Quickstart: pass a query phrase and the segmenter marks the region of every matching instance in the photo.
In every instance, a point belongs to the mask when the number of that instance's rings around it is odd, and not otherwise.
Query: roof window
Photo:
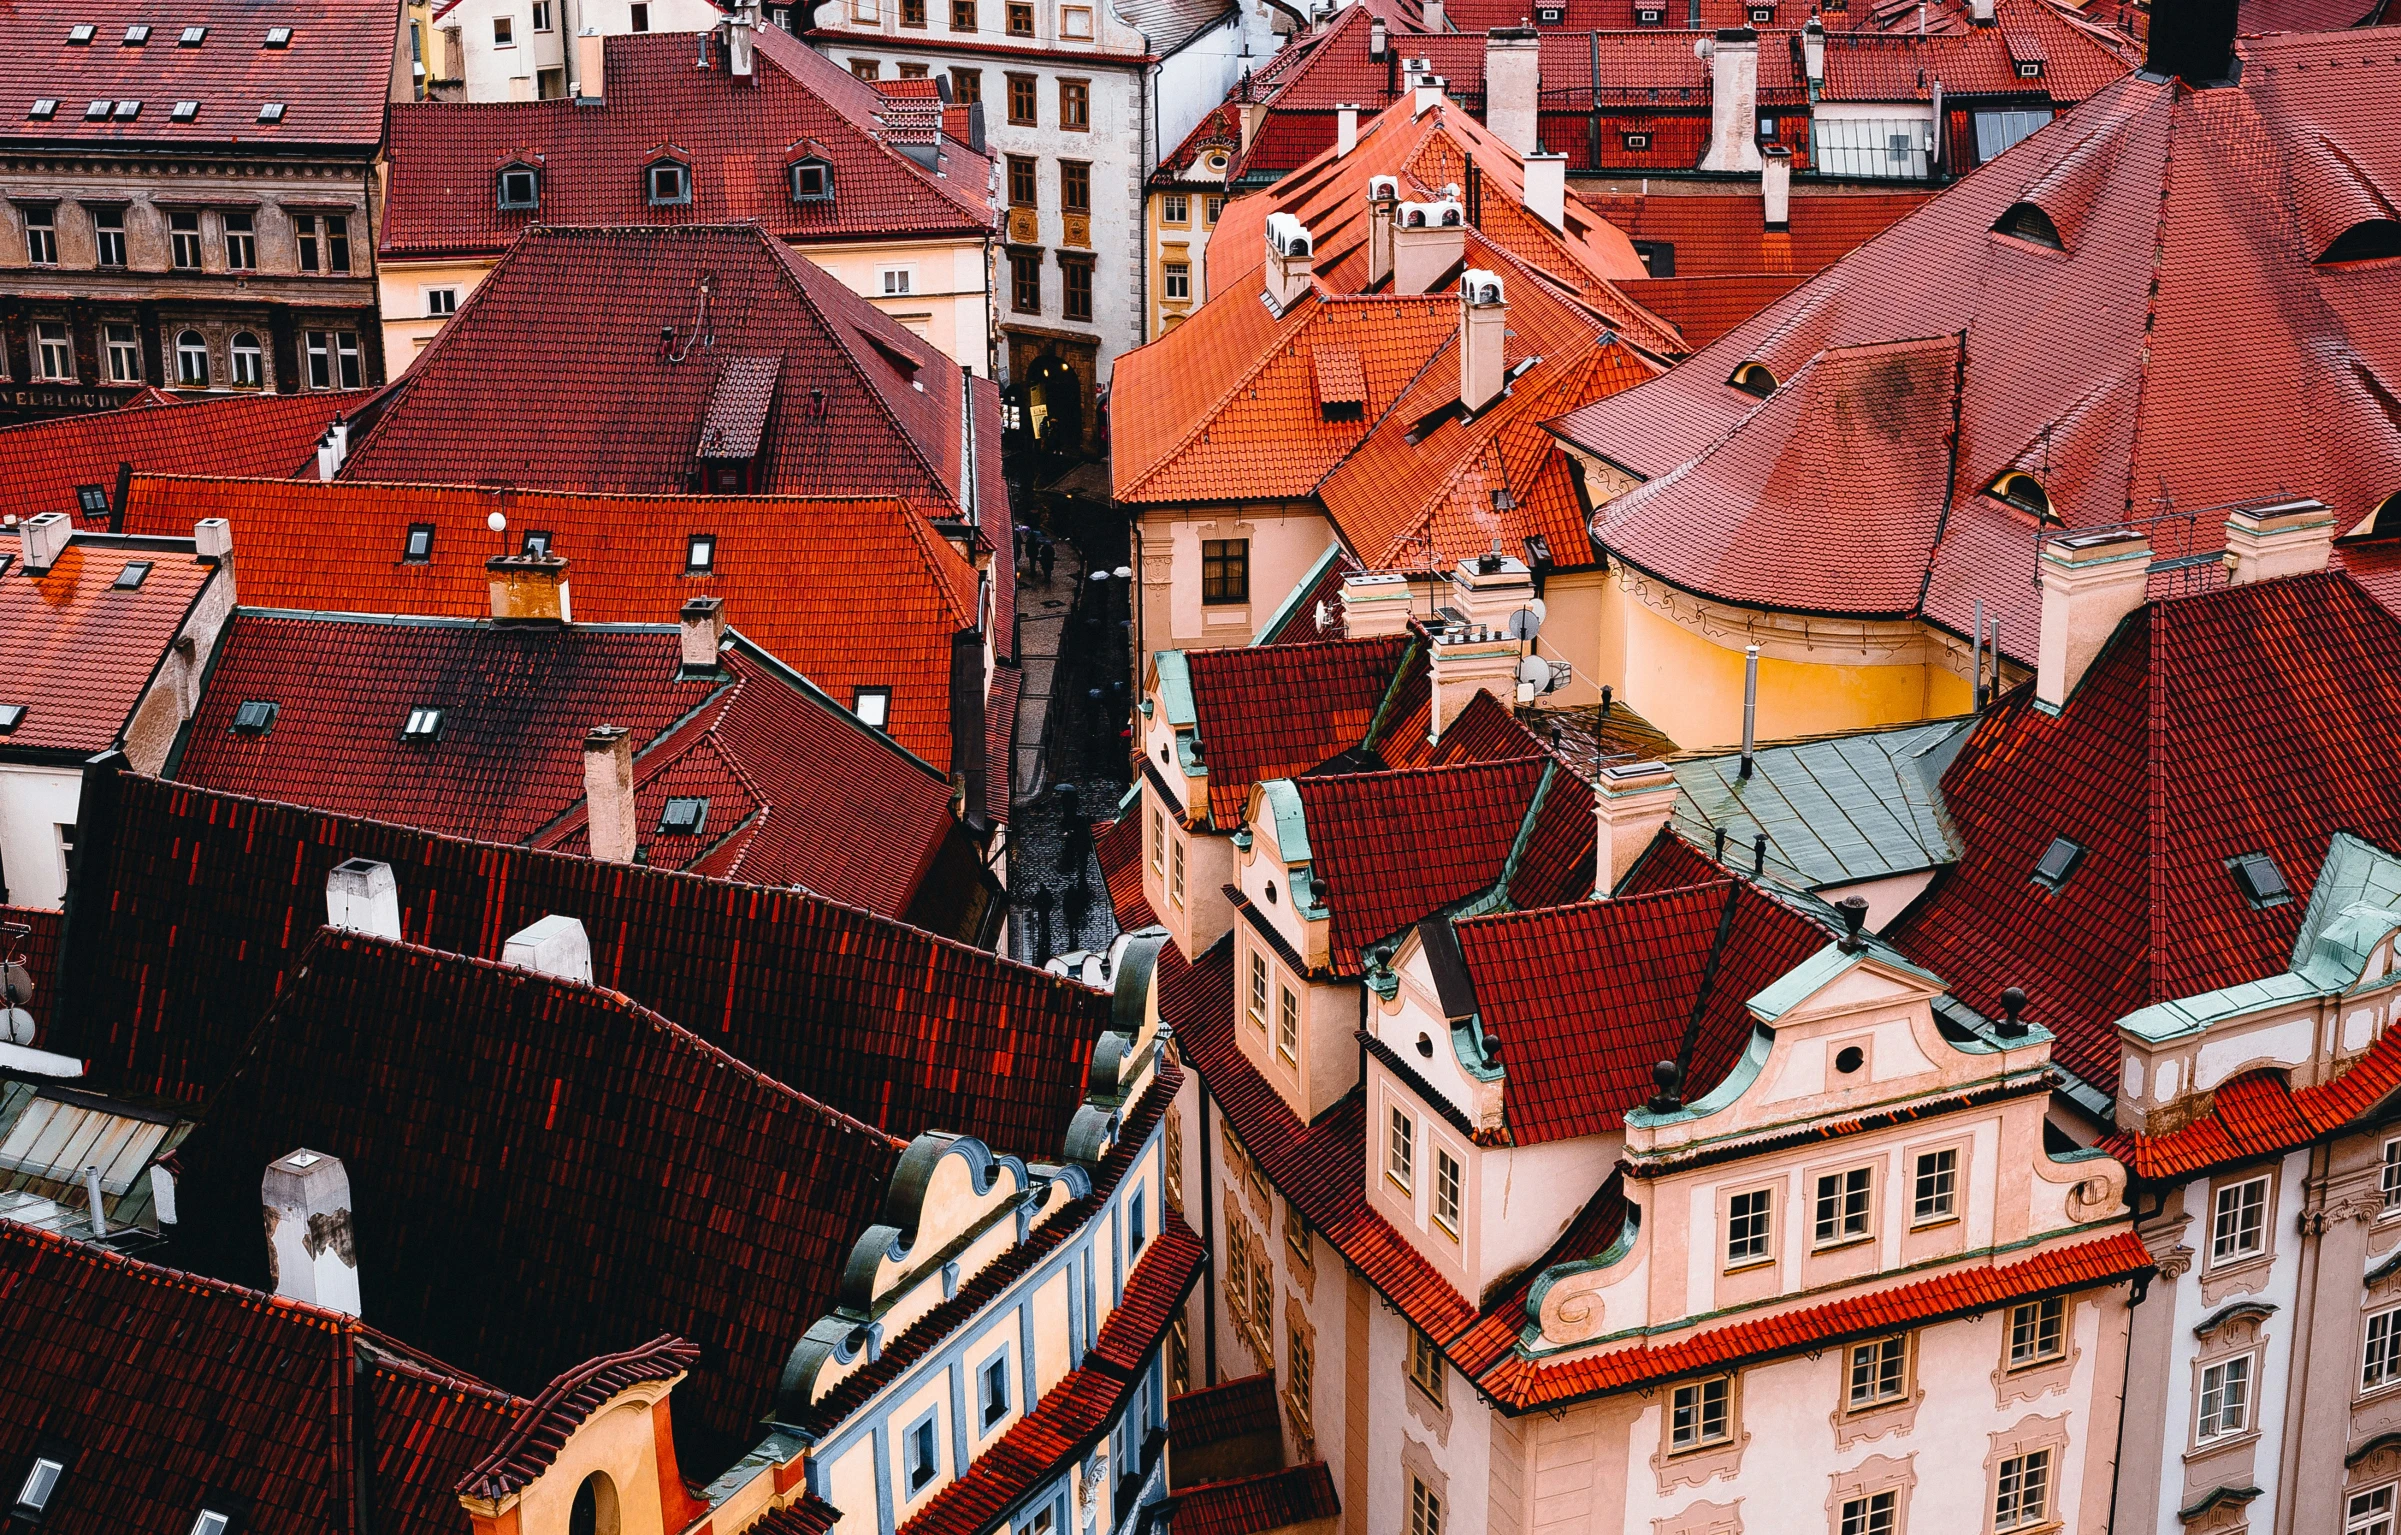
[[[2288,903],[2293,896],[2279,868],[2271,856],[2265,853],[2245,853],[2226,860],[2226,865],[2245,898],[2254,909],[2263,909]]]
[[[29,707],[22,704],[0,703],[0,735],[6,735],[14,732],[24,720]]]
[[[231,725],[233,732],[261,737],[269,732],[279,714],[279,702],[266,700],[246,700],[239,705]]]
[[[75,490],[79,509],[86,518],[103,518],[109,515],[109,493],[106,485],[96,484],[76,485]]]
[[[188,25],[182,29],[178,39],[178,47],[198,47],[204,43],[208,29],[205,25]]]
[[[710,801],[705,797],[672,797],[667,801],[658,829],[658,835],[697,836],[703,830]]]
[[[553,534],[547,530],[528,530],[523,535],[521,554],[525,556],[547,558],[551,555]]]
[[[14,1512],[38,1515],[46,1510],[64,1468],[63,1460],[37,1456],[16,1498]],[[13,707],[21,717],[21,706],[0,706],[0,712]]]
[[[403,563],[425,563],[429,561],[435,533],[435,525],[428,523],[409,524],[404,540]]]
[[[281,102],[268,102],[261,105],[258,112],[257,121],[270,124],[280,123],[285,113],[285,104]]]
[[[650,164],[645,171],[648,202],[653,206],[688,204],[691,200],[691,177],[689,167],[677,160],[663,159]]]
[[[2046,521],[2056,520],[2046,490],[2033,476],[2013,470],[2000,476],[1990,488],[1990,493],[2007,503],[2029,512]]]
[[[142,104],[140,99],[119,99],[115,105],[114,116],[120,120],[131,120],[138,117]]]
[[[2320,264],[2386,259],[2401,255],[2401,220],[2371,220],[2353,224],[2333,241],[2319,259]]]
[[[196,101],[180,101],[175,104],[175,110],[166,115],[176,122],[187,123],[200,116],[200,103]]]
[[[275,26],[266,30],[262,46],[268,49],[282,49],[288,47],[294,31],[290,26]]]
[[[861,722],[873,728],[884,729],[888,723],[891,692],[889,686],[855,689],[853,710]]]
[[[70,45],[88,45],[94,38],[96,29],[94,25],[87,23],[72,25],[67,40]]]
[[[226,1535],[231,1523],[231,1515],[204,1507],[197,1516],[188,1535]]]
[[[710,533],[693,533],[688,538],[686,573],[710,573],[714,567],[715,536]]]
[[[531,210],[539,207],[539,175],[533,167],[520,163],[513,163],[502,168],[497,177],[498,205],[502,210]]]
[[[111,586],[117,590],[137,590],[142,586],[153,567],[153,561],[128,561]]]
[[[430,744],[440,737],[445,712],[442,708],[427,706],[412,706],[405,718],[401,733],[403,741]]]
[[[27,114],[29,119],[46,121],[52,119],[55,115],[58,104],[57,98],[37,98],[32,104]]]
[[[795,203],[833,202],[833,167],[825,160],[810,156],[790,165],[791,195]]]
[[[121,46],[136,47],[145,45],[150,37],[152,29],[148,24],[135,23],[127,26],[124,31]]]
[[[1731,386],[1762,398],[1772,395],[1778,387],[1778,382],[1772,372],[1762,362],[1750,361],[1738,367],[1728,381]]]
[[[2030,202],[2020,202],[2008,207],[1993,226],[1993,231],[2004,236],[2062,251],[2064,244],[2054,221],[2042,208]]]
[[[85,115],[86,121],[102,120],[108,117],[115,103],[110,99],[94,99],[88,103]]]
[[[2055,837],[2037,862],[2033,876],[2034,883],[2055,893],[2063,886],[2079,866],[2086,853],[2085,847],[2065,837]]]

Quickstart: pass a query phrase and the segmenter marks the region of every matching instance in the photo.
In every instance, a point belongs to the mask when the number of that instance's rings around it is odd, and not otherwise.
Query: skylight
[[[177,44],[182,47],[198,47],[204,42],[208,30],[205,25],[188,25],[182,29]]]
[[[2087,849],[2064,837],[2055,837],[2037,862],[2033,877],[2035,883],[2055,893],[2063,886],[2080,864]]]
[[[64,1468],[61,1460],[37,1456],[16,1500],[15,1509],[20,1512],[39,1514],[46,1509]]]
[[[888,687],[857,689],[854,693],[854,712],[863,723],[873,728],[882,729],[887,725],[891,692]]]
[[[414,706],[409,710],[402,728],[403,741],[429,743],[439,738],[445,712],[442,708],[427,706]]]
[[[171,113],[171,120],[178,122],[190,122],[196,119],[199,103],[193,100],[183,100],[175,103]]]
[[[667,801],[658,830],[659,835],[697,836],[705,824],[709,801],[707,797],[672,797]]]
[[[122,46],[136,47],[145,45],[149,39],[152,29],[149,24],[130,24],[125,28],[122,39]]]
[[[112,584],[116,590],[135,590],[140,588],[153,568],[153,561],[128,561]]]
[[[293,28],[286,26],[276,26],[268,29],[264,38],[263,47],[271,49],[280,49],[288,46],[292,38]]]
[[[71,28],[67,39],[70,45],[87,45],[93,40],[96,29],[94,24],[76,24]]]
[[[238,733],[263,736],[270,731],[279,713],[279,703],[267,700],[246,700],[238,706],[231,728]]]
[[[29,119],[42,120],[49,120],[54,117],[58,104],[57,98],[38,98],[32,104],[28,114]]]
[[[268,102],[260,106],[257,121],[272,124],[281,122],[285,112],[285,104],[281,102]]]
[[[2271,856],[2265,853],[2246,853],[2227,860],[2227,866],[2244,898],[2257,910],[2288,903],[2292,898],[2292,894],[2279,868]]]
[[[0,735],[6,735],[16,730],[25,718],[29,707],[22,704],[0,703]]]
[[[197,1515],[189,1535],[225,1535],[231,1521],[228,1514],[205,1508]]]
[[[114,116],[121,120],[130,120],[138,117],[142,104],[140,99],[122,99],[116,102]]]
[[[686,573],[706,573],[713,570],[715,541],[714,534],[698,533],[689,535]]]
[[[87,106],[85,117],[87,121],[107,119],[114,105],[113,99],[93,99]]]
[[[429,561],[435,533],[435,525],[428,523],[416,523],[409,526],[405,535],[403,559],[405,563],[424,563]]]

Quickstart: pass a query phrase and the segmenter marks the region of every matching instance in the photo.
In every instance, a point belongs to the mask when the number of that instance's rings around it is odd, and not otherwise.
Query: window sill
[[[1868,1232],[1813,1242],[1810,1253],[1814,1256],[1842,1251],[1871,1243],[1875,1240],[1873,1232]]]
[[[1959,1224],[1960,1217],[1955,1214],[1946,1214],[1926,1217],[1913,1220],[1909,1228],[1911,1232],[1934,1230]]]
[[[1384,1182],[1388,1187],[1388,1191],[1396,1193],[1406,1199],[1413,1200],[1413,1188],[1408,1184],[1403,1182],[1387,1171],[1384,1175]]]
[[[2255,1446],[2261,1436],[2257,1427],[2243,1432],[2224,1436],[2197,1444],[2184,1453],[2183,1460],[2190,1464]]]
[[[1460,1241],[1459,1234],[1447,1224],[1438,1218],[1434,1218],[1429,1221],[1430,1228],[1438,1234],[1444,1237],[1455,1245]]]
[[[1727,1448],[1735,1442],[1733,1436],[1729,1434],[1681,1447],[1671,1447],[1666,1455],[1670,1462]]]
[[[1770,1254],[1742,1259],[1737,1262],[1730,1262],[1724,1266],[1723,1273],[1730,1275],[1749,1272],[1773,1266],[1777,1260],[1774,1254]]]
[[[2068,1358],[2067,1351],[2063,1350],[2020,1362],[2008,1363],[2004,1369],[2004,1375],[2018,1375],[2057,1365]]]

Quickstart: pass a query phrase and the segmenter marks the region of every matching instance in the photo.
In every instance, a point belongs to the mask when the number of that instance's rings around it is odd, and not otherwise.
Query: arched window
[[[232,382],[238,387],[263,387],[263,356],[259,341],[254,333],[242,331],[234,334],[231,341]]]
[[[2055,223],[2043,209],[2030,202],[2019,202],[2006,210],[1992,227],[1995,233],[2053,249],[2064,250],[2064,245]]]
[[[2370,220],[2352,225],[2333,241],[2319,259],[2320,264],[2378,260],[2401,256],[2401,222],[2390,220]]]
[[[2056,520],[2046,490],[2032,475],[2013,471],[2003,474],[1991,487],[1989,492],[2002,500],[2045,521]]]
[[[210,362],[205,340],[199,332],[187,329],[179,334],[176,341],[177,373],[178,384],[189,387],[206,387],[210,382]]]
[[[606,1474],[596,1471],[587,1476],[577,1489],[570,1511],[568,1535],[619,1535],[620,1525],[617,1496],[612,1482]]]
[[[1770,370],[1761,362],[1751,361],[1739,366],[1728,381],[1731,386],[1763,398],[1772,395],[1778,387],[1778,381]]]
[[[2401,535],[2401,491],[2397,491],[2383,500],[2369,521],[2366,531],[2367,536],[2379,537]]]

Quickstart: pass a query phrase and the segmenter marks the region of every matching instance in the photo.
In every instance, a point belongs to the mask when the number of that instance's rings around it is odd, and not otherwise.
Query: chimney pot
[[[1541,80],[1540,37],[1531,28],[1495,28],[1488,32],[1485,54],[1485,126],[1493,135],[1522,156],[1538,150],[1538,102]]]
[[[632,740],[628,728],[604,724],[591,729],[584,743],[584,773],[590,855],[598,861],[632,862],[638,841],[631,758]]]
[[[262,1183],[262,1201],[269,1248],[270,1282],[277,1295],[355,1316],[362,1313],[354,1246],[350,1186],[340,1158],[301,1147],[268,1164]]]
[[[222,565],[230,559],[232,544],[230,520],[220,517],[211,517],[196,522],[194,535],[196,556],[203,562]]]
[[[1372,572],[1346,577],[1341,596],[1345,636],[1354,639],[1388,636],[1405,632],[1413,611],[1414,595],[1405,576],[1396,572]]]
[[[568,624],[572,622],[566,559],[556,555],[522,554],[511,556],[495,556],[487,561],[491,615],[495,621]]]
[[[1462,273],[1459,288],[1461,303],[1460,336],[1460,401],[1469,413],[1479,412],[1501,396],[1506,380],[1505,344],[1507,313],[1502,277],[1492,272],[1472,269]]]
[[[1290,213],[1276,212],[1268,214],[1265,233],[1267,248],[1266,273],[1267,291],[1279,315],[1309,289],[1314,266],[1313,241],[1307,228]]]
[[[19,525],[20,540],[27,573],[39,576],[53,568],[66,551],[72,535],[72,521],[65,513],[49,512],[32,517]]]
[[[1403,202],[1398,205],[1394,241],[1393,291],[1397,294],[1414,295],[1432,292],[1440,279],[1463,260],[1465,251],[1465,212],[1457,201],[1449,198],[1430,203]]]
[[[395,875],[389,863],[355,857],[338,864],[328,872],[326,889],[328,926],[393,941],[403,938]]]
[[[2147,537],[2126,529],[2073,535],[2052,540],[2042,548],[2038,565],[2043,597],[2036,694],[2038,703],[2056,713],[2122,620],[2145,602],[2151,551]]]
[[[1783,145],[1773,145],[1762,150],[1763,227],[1770,232],[1786,232],[1789,228],[1789,215],[1791,168],[1791,150]]]
[[[2230,584],[2325,571],[2337,529],[2331,511],[2312,498],[2235,511],[2225,523],[2226,553]]]
[[[680,611],[681,643],[681,674],[685,677],[715,677],[720,670],[719,656],[724,634],[723,599],[712,596],[697,596],[686,601]]]
[[[1711,135],[1709,149],[1696,168],[1703,171],[1742,172],[1759,170],[1761,161],[1756,136],[1758,61],[1758,33],[1746,27],[1720,30],[1709,43],[1707,57],[1711,67]]]
[[[1650,761],[1603,767],[1595,784],[1596,842],[1595,899],[1607,898],[1669,819],[1678,793],[1678,783],[1665,763]]]
[[[1567,159],[1566,154],[1536,150],[1523,156],[1524,205],[1529,213],[1542,220],[1553,230],[1563,230]]]
[[[507,939],[502,956],[505,964],[585,984],[593,982],[592,954],[588,934],[579,919],[550,913]]]

